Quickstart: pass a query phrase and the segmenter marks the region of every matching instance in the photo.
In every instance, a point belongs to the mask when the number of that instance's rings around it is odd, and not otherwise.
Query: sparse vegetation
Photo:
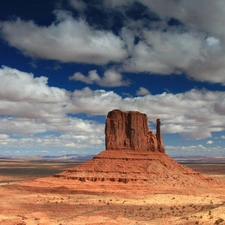
[[[18,212],[15,210],[20,210],[22,215],[30,215],[34,210],[38,213],[41,209],[48,210],[49,208],[48,214],[43,214],[43,217],[48,215],[50,217],[44,219],[50,219],[57,216],[56,224],[67,224],[69,219],[64,222],[65,215],[67,215],[67,209],[70,214],[70,218],[74,219],[78,217],[82,220],[86,217],[93,216],[106,215],[109,219],[124,218],[128,221],[139,221],[144,224],[145,221],[157,220],[161,224],[168,219],[173,225],[173,219],[181,222],[180,224],[202,225],[207,220],[208,224],[217,225],[222,225],[225,221],[223,216],[217,208],[225,206],[222,203],[224,199],[217,200],[215,196],[210,194],[207,198],[202,198],[198,196],[184,195],[181,193],[179,197],[173,193],[173,195],[162,194],[156,195],[136,197],[133,198],[129,196],[97,194],[90,195],[80,194],[72,195],[70,192],[61,194],[59,192],[45,193],[35,193],[31,192],[32,189],[24,195],[17,195],[18,190],[13,193],[13,187],[10,187],[10,194],[14,193],[15,200],[19,203],[14,205],[12,200],[7,195],[2,196],[4,203],[1,207],[5,210],[9,203],[13,210],[10,215],[15,216],[12,212]],[[25,224],[31,224],[31,220],[29,217],[21,217]],[[40,218],[41,218],[39,222],[42,223],[41,212],[31,219]],[[16,207],[19,204],[28,207],[21,210]],[[33,204],[30,208],[30,201],[28,204],[29,195],[33,200]],[[5,186],[4,189],[7,190],[7,186]],[[2,222],[8,223],[6,220]]]
[[[182,219],[188,220],[190,218],[188,217],[182,217]]]
[[[224,219],[220,218],[216,220],[214,224],[217,225],[218,225],[223,222],[224,222]]]

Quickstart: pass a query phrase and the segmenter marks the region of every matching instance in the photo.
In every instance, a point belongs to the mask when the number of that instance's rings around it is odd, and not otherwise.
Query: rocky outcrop
[[[146,151],[153,151],[165,152],[160,131],[160,121],[161,120],[157,119],[156,128],[156,135],[149,131],[147,115],[136,111],[123,112],[119,110],[113,110],[108,113],[106,121],[105,130],[105,140],[106,150],[123,150]]]
[[[163,154],[159,152],[139,151],[127,150],[122,151],[114,150],[107,150],[100,153],[90,160],[79,166],[68,169],[60,174],[53,176],[56,178],[77,181],[84,183],[96,183],[100,182],[101,185],[112,183],[117,184],[122,184],[141,185],[145,184],[151,188],[155,187],[166,186],[170,189],[186,187],[192,188],[195,187],[206,187],[208,181],[203,175],[177,163],[166,154]],[[111,184],[104,188],[109,189]],[[137,187],[141,189],[141,186]]]
[[[147,116],[139,112],[123,112],[119,110],[114,110],[109,112],[106,121],[105,132],[106,150],[100,153],[90,160],[76,167],[68,169],[60,174],[54,175],[54,179],[57,178],[63,183],[71,181],[73,185],[77,185],[76,188],[89,191],[96,188],[97,186],[106,190],[112,190],[124,188],[124,185],[132,190],[136,190],[137,185],[139,190],[156,190],[156,192],[160,189],[172,191],[176,190],[179,191],[185,188],[185,192],[188,190],[194,191],[202,188],[211,187],[215,182],[207,179],[202,175],[186,167],[179,164],[169,157],[165,152],[163,145],[160,128],[160,119],[156,120],[156,134],[154,134],[148,129]]]

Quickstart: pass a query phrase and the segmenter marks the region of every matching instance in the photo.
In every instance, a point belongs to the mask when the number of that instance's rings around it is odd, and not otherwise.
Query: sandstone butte
[[[65,187],[83,191],[87,190],[109,191],[125,191],[129,190],[135,192],[141,191],[155,193],[161,192],[192,193],[201,190],[206,191],[211,188],[221,187],[220,182],[203,176],[203,175],[177,163],[165,153],[163,142],[160,130],[160,119],[156,120],[156,134],[149,130],[148,125],[148,120],[145,114],[135,111],[123,112],[119,110],[112,110],[107,115],[105,127],[105,143],[106,149],[88,161],[76,167],[68,169],[61,173],[57,174],[50,178],[42,178],[37,185],[48,185],[51,187]]]

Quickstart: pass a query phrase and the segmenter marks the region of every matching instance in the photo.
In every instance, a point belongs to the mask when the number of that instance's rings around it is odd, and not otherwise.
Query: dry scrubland
[[[43,225],[95,224],[149,224],[153,225],[157,224],[161,225],[166,224],[206,224],[210,225],[215,224],[225,224],[225,192],[215,190],[210,192],[202,190],[197,190],[190,195],[182,191],[178,194],[174,191],[169,193],[166,189],[166,183],[159,191],[155,190],[153,194],[149,191],[139,191],[140,185],[133,185],[130,190],[125,188],[127,184],[123,184],[121,190],[115,187],[115,191],[106,189],[107,185],[103,187],[89,192],[75,189],[72,184],[70,188],[62,183],[55,187],[40,184],[46,179],[40,179],[40,177],[46,176],[57,173],[67,168],[80,164],[80,162],[46,161],[40,161],[1,161],[0,172],[1,196],[0,213],[0,224],[19,225]],[[215,177],[225,181],[225,164],[196,164],[189,163],[188,166],[202,173],[206,176]],[[38,181],[32,181],[38,177]],[[98,184],[101,187],[101,183]]]

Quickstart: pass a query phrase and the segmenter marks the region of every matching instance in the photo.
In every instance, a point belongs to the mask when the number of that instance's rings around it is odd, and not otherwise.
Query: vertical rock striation
[[[105,130],[105,138],[106,150],[123,150],[146,151],[152,151],[165,152],[160,131],[160,121],[161,120],[157,119],[156,135],[149,131],[148,124],[147,115],[136,111],[123,112],[119,110],[113,110],[108,113],[106,121]]]

